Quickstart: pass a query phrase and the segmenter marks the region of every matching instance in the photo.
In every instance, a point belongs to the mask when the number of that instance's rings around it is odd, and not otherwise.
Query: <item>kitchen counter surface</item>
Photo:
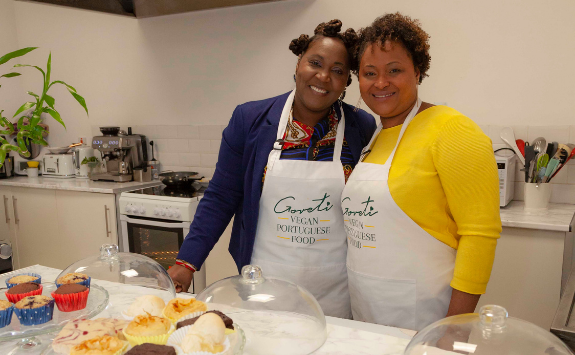
[[[0,179],[0,186],[10,186],[34,188],[63,190],[114,194],[126,191],[134,190],[147,187],[158,186],[162,184],[160,181],[156,180],[149,182],[126,182],[122,183],[99,181],[92,181],[88,179],[79,179],[73,178],[69,179],[51,178],[37,177],[39,178],[31,178],[24,176],[20,176],[6,179]]]
[[[326,317],[327,323],[328,338],[322,347],[315,352],[316,355],[341,355],[352,354],[359,355],[368,354],[391,355],[401,355],[413,333],[408,334],[396,328],[341,319]],[[124,308],[128,307],[139,294],[134,293],[135,286],[131,286],[103,281],[95,281],[107,289],[110,295],[110,301],[108,307],[96,317],[110,317],[121,318],[120,312]],[[36,265],[10,273],[32,272],[40,274],[43,282],[53,282],[61,270]],[[25,354],[34,355],[41,354],[54,336],[47,335],[38,337],[43,341],[39,349],[28,350]],[[0,343],[0,354],[8,354],[14,347],[17,340]],[[277,327],[280,333],[285,323],[281,321],[277,324],[268,324],[271,333]],[[249,344],[249,339],[243,354],[250,355]],[[8,274],[0,275],[0,281],[2,285]],[[141,289],[140,294],[145,294],[147,289],[138,287],[136,288]],[[126,291],[127,287],[131,289]]]
[[[575,205],[569,204],[557,204],[551,203],[548,210],[539,212],[525,212],[523,201],[512,201],[510,204],[500,210],[501,219],[503,227],[509,227],[544,230],[570,232],[575,212]]]

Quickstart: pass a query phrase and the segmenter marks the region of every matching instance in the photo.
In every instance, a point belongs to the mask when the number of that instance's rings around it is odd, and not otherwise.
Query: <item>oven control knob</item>
[[[155,208],[153,211],[153,215],[158,216],[160,211],[159,212],[159,208]]]
[[[173,215],[173,210],[171,208],[167,208],[166,210],[166,214],[168,217],[172,217]]]
[[[138,210],[140,214],[144,215],[145,213],[146,215],[146,210],[144,206],[142,205],[140,205]]]
[[[125,209],[126,213],[131,213],[133,211],[131,205],[126,205]]]
[[[166,213],[165,209],[160,209],[160,214],[161,216],[165,216],[166,214]]]
[[[179,209],[175,209],[174,212],[174,216],[175,218],[179,218],[181,217],[181,213]]]

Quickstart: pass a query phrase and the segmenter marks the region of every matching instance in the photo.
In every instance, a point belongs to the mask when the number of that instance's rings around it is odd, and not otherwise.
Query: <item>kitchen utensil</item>
[[[572,149],[571,153],[567,158],[565,162],[559,167],[553,175],[552,178],[556,175],[558,174],[558,173],[575,154],[575,149]]]
[[[534,182],[538,182],[539,180],[540,172],[543,168],[547,166],[549,160],[549,156],[545,153],[539,153],[537,157],[536,169],[535,171]]]
[[[162,172],[159,175],[159,180],[167,186],[177,188],[189,188],[194,181],[200,180],[204,177],[195,177],[199,174],[196,172]]]
[[[108,127],[100,127],[100,130],[103,135],[108,136],[116,136],[120,130],[120,127],[110,126],[106,126]]]
[[[524,171],[525,169],[525,182],[529,182],[529,178],[530,168],[532,165],[532,160],[533,160],[535,156],[535,151],[532,145],[526,145],[525,148],[525,162],[526,160]]]
[[[65,154],[72,148],[70,147],[47,147],[48,151],[52,154]]]
[[[558,143],[556,142],[552,142],[547,144],[546,154],[551,158],[554,157],[554,156],[557,151],[558,147]]]
[[[549,182],[555,171],[556,171],[560,164],[560,159],[553,157],[549,162],[544,176],[542,180],[542,182]]]
[[[525,142],[522,140],[517,138],[516,143],[518,147],[518,148],[523,156],[524,158],[525,156]]]
[[[518,157],[521,162],[522,165],[525,165],[525,161],[524,157],[521,153],[516,143],[516,141],[514,133],[512,128],[510,127],[505,127],[501,130],[500,135],[501,139],[509,145],[514,151]]]
[[[537,183],[541,183],[544,181],[542,181],[545,175],[546,171],[546,167],[541,167],[541,168],[538,172],[536,180]]]
[[[560,158],[562,155],[566,155],[565,160],[570,155],[573,148],[570,147],[566,144],[559,144],[558,147],[558,149],[554,157]]]
[[[535,139],[531,145],[532,145],[537,153],[540,153],[544,151],[545,148],[546,150],[547,144],[545,138],[541,137],[539,137]]]

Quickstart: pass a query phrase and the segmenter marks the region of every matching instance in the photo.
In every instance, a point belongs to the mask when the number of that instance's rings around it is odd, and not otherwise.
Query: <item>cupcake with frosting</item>
[[[73,347],[71,351],[70,350],[70,355],[118,355],[122,354],[127,347],[127,343],[121,340],[117,337],[112,336],[108,335],[100,336],[85,341]]]
[[[41,276],[37,274],[33,273],[22,273],[24,274],[19,274],[14,276],[10,278],[5,281],[8,288],[11,288],[17,285],[22,283],[33,282],[39,284],[41,284]]]
[[[52,320],[54,309],[54,300],[48,296],[38,295],[25,297],[14,305],[14,310],[21,324],[27,326],[42,324]]]
[[[188,299],[182,298],[177,298],[170,300],[163,311],[163,316],[167,318],[172,322],[175,323],[178,321],[183,319],[195,317],[200,315],[207,311],[207,305],[203,302],[197,300],[193,298]]]
[[[135,317],[123,330],[123,334],[132,346],[148,343],[163,345],[165,345],[169,337],[173,332],[175,328],[169,320],[165,318],[153,316],[148,314],[149,315],[140,315]]]
[[[5,300],[0,300],[0,328],[2,328],[10,324],[11,322],[13,312],[14,308],[13,304]]]
[[[62,312],[68,312],[80,310],[85,308],[87,304],[88,296],[91,289],[81,284],[74,283],[70,284],[64,284],[57,288],[57,290],[51,293],[52,298],[53,297],[58,308]]]
[[[223,320],[219,315],[212,313],[206,313],[198,318],[198,319],[193,325],[182,328],[175,332],[170,338],[168,344],[177,347],[179,354],[192,355],[219,354],[230,348],[230,343],[226,336],[225,332],[226,328]]]
[[[160,317],[162,316],[162,312],[166,305],[163,299],[157,296],[153,295],[145,295],[137,298],[131,305],[128,310],[122,311],[122,314],[125,319],[131,320],[135,317],[139,315],[145,315],[147,314]]]
[[[40,295],[42,294],[43,289],[42,285],[37,283],[31,282],[27,282],[18,284],[10,288],[5,293],[6,297],[10,302],[15,303],[19,302],[22,299],[29,296]]]
[[[64,284],[80,284],[84,286],[89,288],[90,284],[91,278],[85,274],[81,273],[73,272],[75,273],[69,273],[62,276],[57,279],[56,282],[57,287],[59,287]]]

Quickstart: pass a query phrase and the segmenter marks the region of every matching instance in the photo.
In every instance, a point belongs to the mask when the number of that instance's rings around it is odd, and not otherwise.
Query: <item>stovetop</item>
[[[195,188],[189,189],[183,189],[171,188],[164,185],[159,186],[141,189],[129,192],[129,194],[145,195],[154,196],[172,197],[179,198],[192,198],[202,196],[205,189],[204,187],[198,186],[197,191]]]

